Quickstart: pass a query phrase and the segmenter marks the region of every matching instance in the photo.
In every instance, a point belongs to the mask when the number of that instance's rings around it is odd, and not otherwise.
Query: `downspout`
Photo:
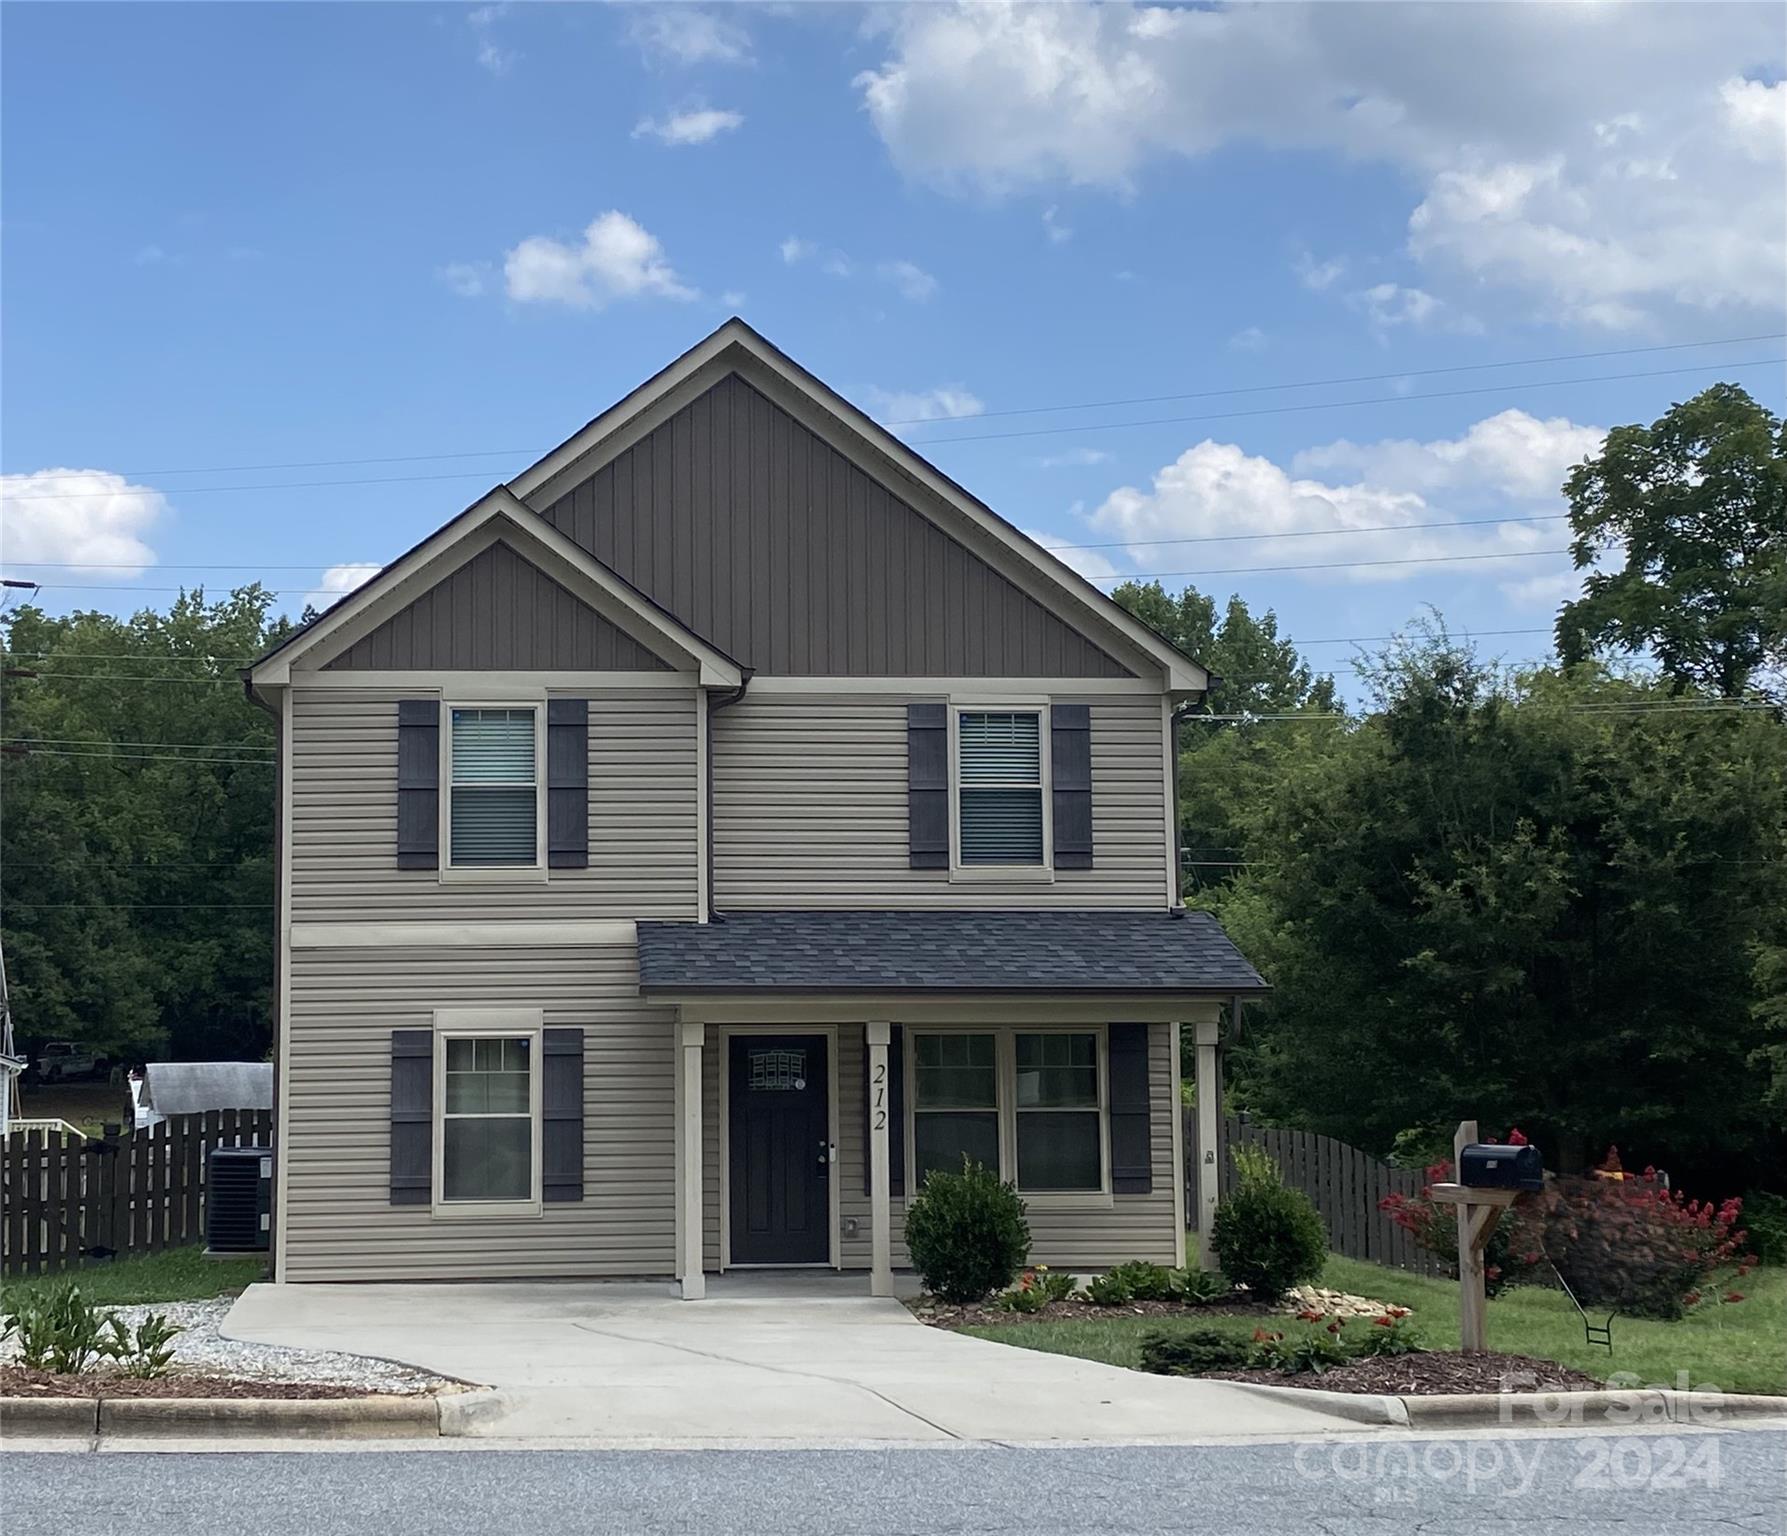
[[[284,783],[287,772],[283,711],[256,691],[251,675],[245,670],[242,677],[246,700],[272,717],[275,730],[274,842],[275,896],[272,921],[273,931],[272,954],[274,969],[271,1009],[276,1032],[272,1052],[274,1071],[273,1098],[273,1151],[276,1159],[281,1158],[284,1127],[278,1116],[282,1085],[280,1081],[283,1037],[287,1024],[280,1003],[284,994],[283,961],[284,947],[282,890],[289,873],[284,866]],[[281,1179],[275,1178],[271,1192],[268,1257],[269,1273],[277,1276],[280,1256],[277,1250],[281,1213],[277,1207]]]
[[[1214,674],[1207,674],[1207,688],[1194,700],[1173,711],[1169,721],[1172,770],[1171,783],[1173,833],[1172,856],[1176,899],[1171,910],[1176,915],[1184,911],[1182,887],[1183,871],[1180,842],[1179,768],[1180,764],[1180,721],[1206,709],[1210,690],[1220,685],[1223,679]]]
[[[705,786],[707,835],[704,853],[707,872],[708,906],[708,922],[724,922],[715,904],[714,817],[714,791],[715,769],[714,742],[714,717],[718,712],[739,702],[745,694],[753,673],[748,669],[742,669],[740,683],[736,688],[709,696],[706,726],[706,782]]]

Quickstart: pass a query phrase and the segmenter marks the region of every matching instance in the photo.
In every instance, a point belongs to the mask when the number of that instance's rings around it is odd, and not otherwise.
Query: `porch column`
[[[891,1211],[888,1109],[890,1022],[868,1022],[865,1026],[870,1091],[869,1144],[871,1215],[871,1296],[890,1297],[894,1294],[891,1267]]]
[[[1215,1269],[1216,1262],[1210,1235],[1219,1200],[1219,1173],[1218,1154],[1222,1090],[1220,1050],[1220,1004],[1212,1004],[1194,1020],[1196,1104],[1198,1157],[1197,1184],[1197,1248],[1200,1268]]]
[[[703,1265],[703,1162],[702,1065],[704,1026],[700,1021],[681,1020],[678,1024],[678,1080],[681,1116],[678,1128],[678,1216],[680,1291],[682,1299],[703,1299],[705,1292]]]

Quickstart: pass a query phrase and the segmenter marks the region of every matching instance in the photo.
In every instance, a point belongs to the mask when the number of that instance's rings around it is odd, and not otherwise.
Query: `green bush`
[[[1229,1336],[1209,1327],[1183,1332],[1157,1332],[1146,1335],[1140,1343],[1140,1368],[1151,1373],[1173,1375],[1196,1375],[1213,1371],[1238,1369],[1247,1365],[1251,1350],[1247,1341]]]
[[[1352,1356],[1338,1332],[1322,1328],[1311,1328],[1289,1334],[1257,1330],[1248,1357],[1248,1364],[1254,1367],[1277,1370],[1287,1374],[1322,1373],[1332,1366],[1343,1364]]]
[[[1050,1270],[1045,1264],[1024,1271],[1016,1285],[995,1297],[995,1305],[1005,1310],[1025,1314],[1041,1312],[1053,1303],[1070,1298],[1077,1291],[1077,1282],[1071,1272]]]
[[[1161,1301],[1175,1299],[1172,1272],[1163,1266],[1147,1261],[1127,1261],[1115,1267],[1110,1273],[1121,1277],[1127,1285],[1132,1299],[1142,1301]]]
[[[1327,1237],[1319,1215],[1306,1194],[1285,1187],[1271,1158],[1262,1149],[1240,1146],[1232,1149],[1239,1183],[1218,1209],[1212,1224],[1211,1239],[1223,1272],[1234,1284],[1246,1286],[1254,1300],[1272,1301],[1293,1286],[1318,1279],[1326,1259]]]
[[[1087,1297],[1093,1304],[1101,1306],[1114,1306],[1127,1304],[1134,1299],[1129,1279],[1116,1269],[1093,1278],[1087,1285]]]
[[[1188,1268],[1172,1271],[1172,1286],[1174,1297],[1188,1306],[1208,1305],[1227,1298],[1233,1289],[1225,1275],[1217,1272]]]
[[[949,1303],[969,1305],[1009,1286],[1026,1261],[1031,1240],[1023,1203],[1011,1185],[1002,1183],[988,1169],[965,1158],[961,1174],[931,1171],[908,1208],[905,1224],[906,1243],[913,1264],[928,1291]]]
[[[1787,1197],[1759,1190],[1753,1190],[1743,1196],[1740,1224],[1748,1233],[1748,1248],[1762,1263],[1774,1265],[1787,1264]]]
[[[1356,1357],[1398,1356],[1422,1351],[1423,1347],[1418,1334],[1409,1323],[1407,1309],[1394,1308],[1372,1320],[1352,1341],[1350,1351]]]
[[[172,1340],[186,1330],[170,1322],[162,1313],[147,1313],[132,1329],[114,1312],[107,1320],[111,1336],[104,1353],[118,1361],[122,1375],[150,1380],[165,1375],[174,1357]]]
[[[17,1337],[20,1359],[29,1368],[63,1374],[77,1374],[115,1351],[110,1316],[93,1307],[73,1281],[65,1281],[48,1288],[27,1290],[4,1311],[0,1338]]]

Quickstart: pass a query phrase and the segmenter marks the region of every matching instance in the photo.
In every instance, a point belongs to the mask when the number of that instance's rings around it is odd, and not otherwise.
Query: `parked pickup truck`
[[[104,1072],[109,1064],[105,1058],[97,1055],[89,1048],[65,1041],[49,1041],[30,1064],[38,1080],[45,1083],[91,1078]]]

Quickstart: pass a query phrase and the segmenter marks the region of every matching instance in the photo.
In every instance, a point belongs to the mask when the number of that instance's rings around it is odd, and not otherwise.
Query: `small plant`
[[[1232,1151],[1238,1178],[1237,1186],[1218,1208],[1212,1224],[1211,1238],[1224,1274],[1235,1284],[1244,1285],[1254,1298],[1271,1302],[1295,1285],[1317,1279],[1327,1256],[1326,1232],[1314,1205],[1304,1193],[1285,1187],[1274,1162],[1262,1149],[1237,1145]]]
[[[1134,1298],[1129,1280],[1117,1269],[1093,1278],[1087,1285],[1087,1296],[1092,1303],[1101,1306],[1118,1306],[1131,1302]]]
[[[904,1231],[910,1257],[927,1290],[952,1304],[973,1304],[1009,1286],[1027,1259],[1031,1239],[1023,1203],[1013,1188],[983,1166],[964,1158],[960,1174],[933,1170],[908,1208]]]
[[[1750,1250],[1762,1264],[1787,1265],[1787,1197],[1760,1190],[1753,1190],[1743,1196],[1741,1210],[1748,1233]]]
[[[1140,1368],[1147,1372],[1170,1375],[1198,1375],[1214,1371],[1239,1369],[1247,1365],[1252,1350],[1248,1342],[1210,1328],[1199,1328],[1184,1332],[1161,1331],[1146,1335],[1141,1342]]]
[[[1164,1301],[1174,1299],[1174,1288],[1172,1271],[1158,1264],[1147,1261],[1135,1260],[1115,1266],[1110,1274],[1121,1277],[1128,1289],[1130,1298],[1137,1301]]]
[[[1071,1272],[1051,1271],[1047,1265],[1039,1265],[1024,1271],[1015,1286],[995,1297],[995,1304],[1005,1310],[1023,1314],[1033,1314],[1043,1310],[1053,1303],[1069,1299],[1077,1291],[1077,1284]]]
[[[108,1325],[108,1315],[99,1311],[83,1296],[75,1282],[67,1281],[44,1290],[27,1290],[23,1299],[4,1311],[0,1338],[17,1337],[20,1358],[27,1367],[57,1374],[78,1374],[109,1354],[112,1335]]]
[[[114,1312],[107,1319],[110,1335],[104,1352],[119,1362],[122,1375],[149,1380],[164,1375],[175,1356],[171,1341],[185,1330],[159,1313],[147,1313],[133,1329]]]
[[[1175,1298],[1188,1306],[1209,1305],[1226,1298],[1233,1290],[1225,1276],[1218,1272],[1187,1268],[1172,1271],[1172,1291]]]
[[[1312,1328],[1290,1334],[1256,1328],[1247,1362],[1253,1367],[1277,1370],[1286,1374],[1323,1373],[1331,1367],[1345,1363],[1351,1356],[1342,1338],[1344,1322],[1337,1317],[1322,1328]]]
[[[1390,1307],[1352,1340],[1352,1353],[1359,1358],[1398,1356],[1421,1351],[1423,1347],[1415,1330],[1408,1322],[1408,1308]]]

